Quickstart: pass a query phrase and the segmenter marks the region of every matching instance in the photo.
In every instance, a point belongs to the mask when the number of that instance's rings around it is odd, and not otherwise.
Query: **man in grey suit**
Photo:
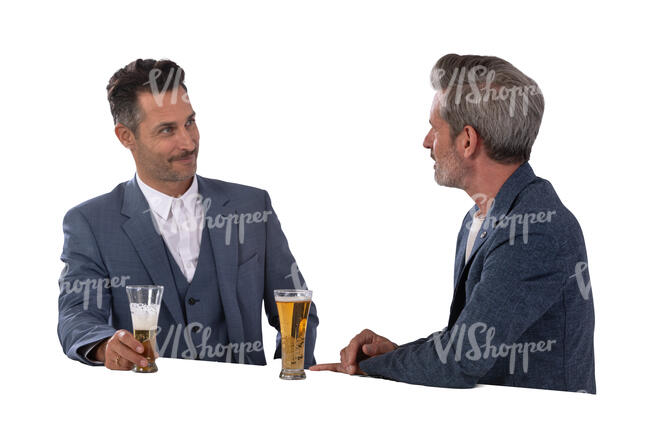
[[[469,389],[479,383],[595,393],[594,338],[594,311],[587,265],[586,247],[578,221],[562,203],[549,182],[536,176],[528,160],[542,120],[544,99],[536,83],[511,64],[497,57],[448,54],[435,63],[431,79],[436,92],[429,120],[431,127],[423,143],[434,159],[435,179],[439,185],[463,189],[476,203],[465,216],[457,239],[454,278],[454,292],[447,327],[428,336],[400,346],[368,329],[362,331],[340,352],[340,363],[316,365],[310,369],[369,375],[415,384]]]
[[[127,370],[147,360],[142,356],[143,346],[133,337],[130,311],[125,287],[129,284],[153,284],[165,286],[158,323],[157,342],[160,356],[266,365],[262,341],[261,311],[263,306],[270,324],[279,331],[279,319],[273,295],[274,289],[306,288],[265,190],[196,176],[199,147],[199,133],[184,81],[184,71],[174,62],[167,60],[138,59],[116,72],[106,86],[117,138],[134,156],[137,174],[130,180],[120,184],[110,192],[80,204],[67,212],[63,221],[64,243],[61,258],[65,265],[60,281],[58,335],[64,352],[71,358],[92,365],[103,365],[110,369]],[[312,303],[306,333],[305,367],[315,364],[314,351],[318,321],[316,309]],[[280,335],[278,331],[274,358],[281,356]]]

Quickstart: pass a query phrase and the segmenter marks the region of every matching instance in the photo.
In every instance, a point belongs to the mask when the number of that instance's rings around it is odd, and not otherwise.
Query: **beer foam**
[[[133,327],[136,330],[149,330],[157,328],[157,324],[160,305],[151,305],[139,303],[130,303],[130,309],[132,317]]]
[[[305,296],[276,296],[275,299],[276,302],[300,302],[311,301],[311,296]]]

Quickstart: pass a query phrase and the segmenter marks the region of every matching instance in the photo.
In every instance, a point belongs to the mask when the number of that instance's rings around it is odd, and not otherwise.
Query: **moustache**
[[[173,161],[186,159],[194,155],[195,155],[198,150],[198,147],[196,147],[193,151],[189,152],[185,152],[182,154],[178,156],[171,158],[170,161],[171,162]]]

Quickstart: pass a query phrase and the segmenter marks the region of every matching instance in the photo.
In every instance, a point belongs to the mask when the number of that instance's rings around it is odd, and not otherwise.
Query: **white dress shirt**
[[[200,249],[202,231],[204,224],[204,209],[201,198],[198,192],[198,184],[195,174],[192,183],[188,190],[178,199],[156,190],[144,183],[136,172],[137,182],[148,203],[159,232],[162,236],[169,250],[187,281],[191,282],[197,266]]]

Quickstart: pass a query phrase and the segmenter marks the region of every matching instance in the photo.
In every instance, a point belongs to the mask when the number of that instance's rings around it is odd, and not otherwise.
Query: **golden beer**
[[[142,330],[134,329],[134,336],[136,340],[143,344],[144,350],[142,354],[149,362],[148,366],[142,367],[135,363],[133,370],[137,372],[148,373],[156,372],[158,369],[155,363],[156,353],[156,341],[155,339],[156,329]]]
[[[292,380],[306,378],[304,370],[304,360],[305,338],[309,312],[311,301],[311,291],[299,290],[293,290],[279,291],[275,290],[275,298],[279,316],[282,346],[282,370],[279,378]]]

